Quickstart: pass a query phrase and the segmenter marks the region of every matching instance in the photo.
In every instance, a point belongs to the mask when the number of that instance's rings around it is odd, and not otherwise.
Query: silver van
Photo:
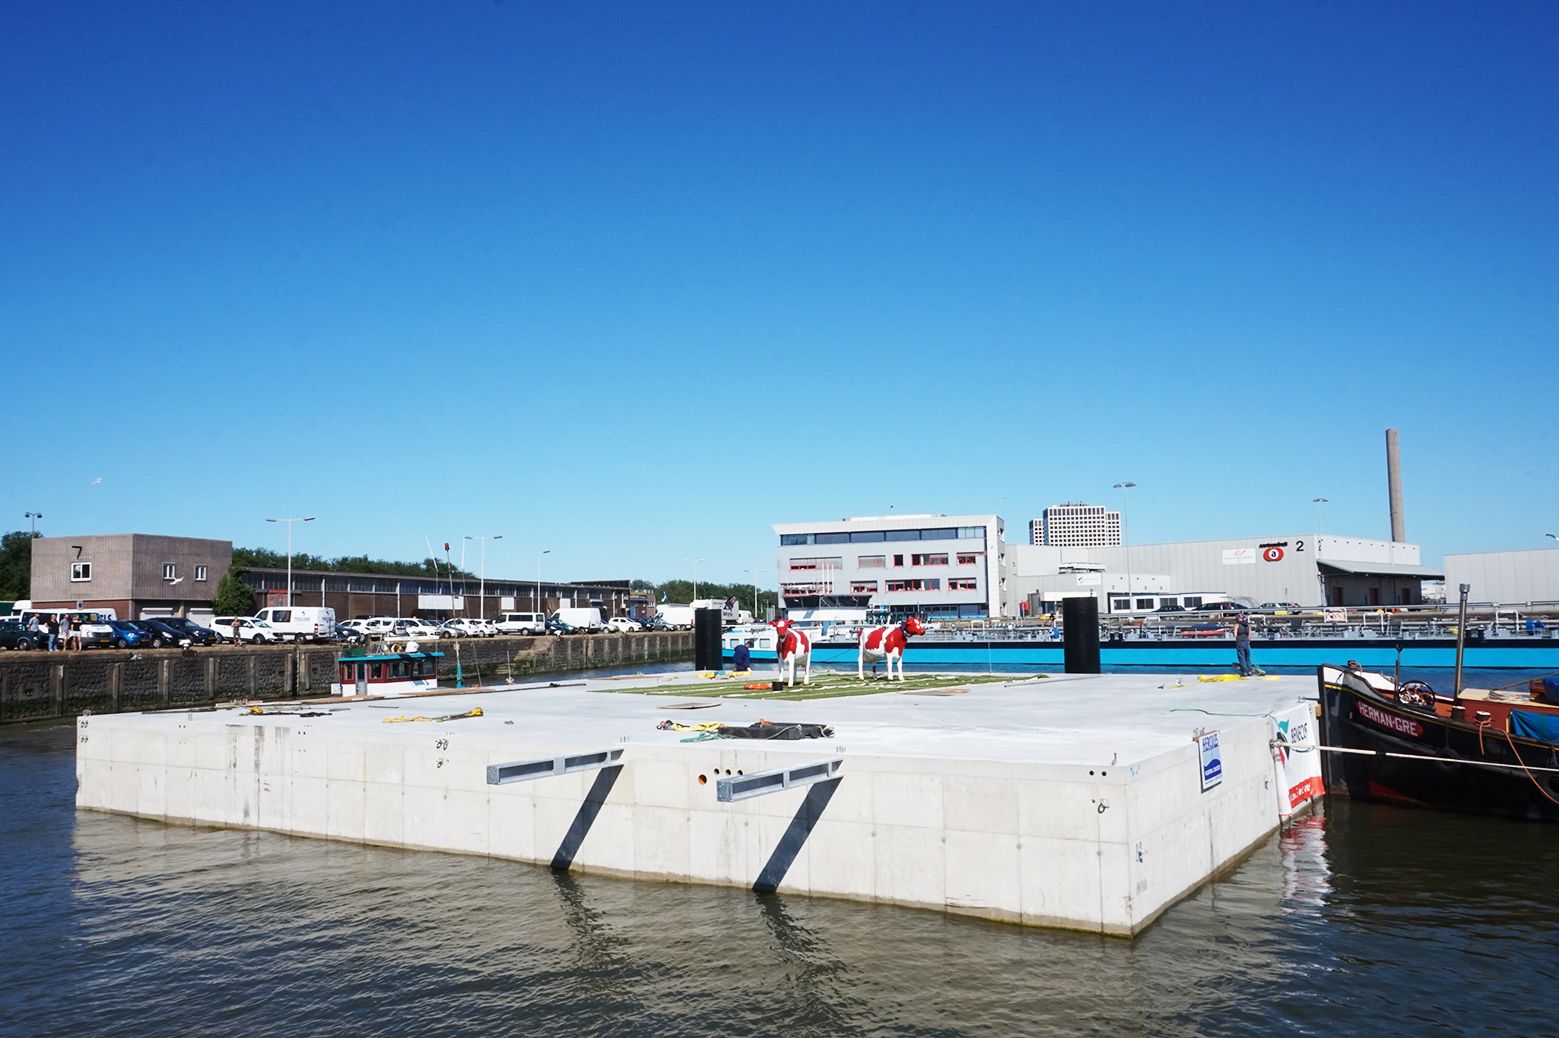
[[[501,614],[495,624],[499,633],[504,634],[543,634],[545,626],[545,621],[543,615],[538,613],[506,612]]]

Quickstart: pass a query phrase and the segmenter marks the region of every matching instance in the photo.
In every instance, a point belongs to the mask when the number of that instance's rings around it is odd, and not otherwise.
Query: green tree
[[[31,534],[27,531],[6,532],[0,539],[0,599],[7,600],[30,599]]]
[[[663,594],[667,603],[687,604],[694,600],[693,585],[690,580],[677,578],[655,584],[642,580],[632,580],[631,587],[637,591],[647,591],[651,593],[656,604],[660,604]],[[753,610],[753,584],[708,582],[700,580],[697,586],[697,599],[723,599],[735,597],[741,609]],[[777,592],[770,590],[758,589],[758,608],[755,615],[761,617],[766,607],[777,605]]]
[[[254,594],[251,588],[240,579],[239,574],[241,570],[234,566],[218,581],[214,602],[214,610],[219,615],[252,615],[254,608]]]

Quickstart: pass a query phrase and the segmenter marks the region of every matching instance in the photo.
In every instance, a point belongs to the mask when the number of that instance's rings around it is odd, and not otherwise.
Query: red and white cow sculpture
[[[811,642],[806,633],[793,625],[787,620],[782,619],[773,622],[776,632],[776,651],[780,669],[782,676],[788,670],[787,685],[794,685],[796,668],[799,661],[803,668],[803,684],[810,684],[810,670]]]
[[[858,643],[858,679],[865,680],[864,665],[870,660],[875,678],[877,663],[885,660],[887,664],[887,679],[892,681],[895,659],[898,663],[899,680],[903,680],[903,654],[910,636],[924,634],[926,629],[922,621],[916,617],[908,617],[899,625],[862,630]]]

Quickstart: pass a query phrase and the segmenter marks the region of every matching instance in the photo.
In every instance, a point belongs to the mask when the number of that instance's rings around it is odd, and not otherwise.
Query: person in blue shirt
[[[744,641],[738,643],[733,650],[733,672],[739,672],[751,671],[749,645]]]
[[[1251,658],[1250,638],[1251,634],[1249,617],[1245,614],[1240,614],[1237,619],[1234,628],[1235,639],[1237,654],[1237,668],[1242,676],[1251,676],[1255,671]]]

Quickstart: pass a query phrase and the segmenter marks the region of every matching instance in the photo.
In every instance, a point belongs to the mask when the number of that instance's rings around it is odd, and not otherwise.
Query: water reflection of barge
[[[1456,652],[1454,627],[1430,624],[1403,627],[1380,624],[1303,624],[1298,630],[1286,625],[1258,628],[1252,641],[1252,658],[1261,667],[1313,667],[1346,659],[1372,669],[1454,667]],[[905,658],[912,665],[1000,665],[1058,669],[1064,665],[1060,627],[996,623],[936,629],[912,640]],[[1236,656],[1231,633],[1190,625],[1156,627],[1108,627],[1101,632],[1101,663],[1108,667],[1231,667]],[[1464,663],[1468,668],[1559,670],[1559,627],[1518,620],[1468,630]],[[855,665],[858,625],[835,623],[812,627],[814,665]],[[727,658],[740,640],[748,642],[754,660],[774,660],[773,629],[762,624],[726,630],[722,644]]]

